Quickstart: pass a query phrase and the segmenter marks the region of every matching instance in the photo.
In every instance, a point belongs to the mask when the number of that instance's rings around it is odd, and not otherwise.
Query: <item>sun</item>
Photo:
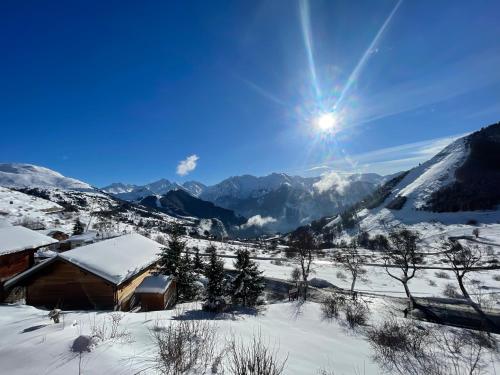
[[[319,115],[315,120],[315,126],[322,132],[328,132],[332,131],[337,124],[338,120],[336,115],[332,112],[327,112]]]

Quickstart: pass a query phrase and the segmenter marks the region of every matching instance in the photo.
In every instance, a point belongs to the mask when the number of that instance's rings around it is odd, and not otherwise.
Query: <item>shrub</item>
[[[412,320],[404,320],[398,321],[393,318],[368,331],[368,340],[375,354],[374,359],[389,373],[394,373],[404,375],[418,375],[422,374],[437,375],[447,375],[451,374],[460,375],[467,374],[471,375],[483,373],[485,363],[483,356],[486,351],[495,351],[496,347],[493,341],[485,334],[481,332],[470,331],[465,329],[450,329],[446,327],[432,326],[425,328],[419,326]]]
[[[434,273],[437,278],[446,279],[450,279],[450,278],[449,274],[443,271],[438,271]]]
[[[301,271],[298,267],[294,267],[296,268],[292,269],[290,276],[290,281],[295,282],[293,283],[298,283],[301,277]]]
[[[458,293],[457,289],[453,284],[449,283],[447,283],[443,291],[443,295],[444,295],[449,298],[460,298],[462,297],[460,293]]]
[[[437,286],[436,282],[433,280],[429,280],[428,282],[429,286],[435,287],[436,286]]]
[[[277,350],[266,346],[262,339],[260,332],[258,335],[254,335],[252,340],[247,346],[233,338],[229,345],[226,364],[227,373],[234,375],[279,375],[283,373],[288,357],[283,360],[277,359]]]
[[[341,280],[346,280],[347,278],[345,274],[343,272],[339,271],[336,273],[336,277]]]
[[[500,281],[500,275],[495,275],[491,278],[493,278],[493,280],[498,281]]]
[[[328,319],[338,318],[339,312],[341,308],[345,305],[346,300],[344,295],[336,293],[332,293],[324,298],[321,304],[321,308],[323,316]]]
[[[104,319],[99,322],[96,321],[96,315],[94,315],[94,318],[90,325],[91,337],[99,341],[115,340],[119,340],[130,341],[131,337],[130,332],[126,329],[121,327],[121,322],[124,316],[119,313],[114,313],[107,315]]]
[[[359,325],[365,325],[368,319],[368,315],[369,311],[368,307],[363,303],[358,301],[349,301],[344,305],[344,309],[346,320],[350,328],[353,329]]]
[[[153,340],[155,344],[156,354],[154,361],[154,366],[160,373],[180,375],[193,373],[200,374],[209,373],[210,369],[214,374],[214,368],[220,360],[220,356],[216,352],[217,332],[216,327],[207,321],[199,320],[181,320],[164,327],[160,326],[156,324],[152,331]]]

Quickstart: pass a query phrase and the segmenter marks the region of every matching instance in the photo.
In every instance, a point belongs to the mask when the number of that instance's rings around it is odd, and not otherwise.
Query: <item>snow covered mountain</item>
[[[86,183],[73,178],[66,177],[61,174],[50,169],[30,164],[12,163],[0,163],[0,186],[11,187],[48,187],[64,189],[83,190],[94,190],[92,186]]]
[[[500,122],[484,128],[453,142],[428,161],[388,181],[363,200],[345,210],[342,215],[326,217],[316,222],[315,227],[323,227],[325,232],[332,228],[341,229],[355,228],[353,223],[358,223],[358,228],[370,232],[402,224],[409,225],[450,225],[460,225],[478,223],[486,224],[495,223],[500,219]]]
[[[383,177],[376,174],[363,174],[343,175],[332,173],[319,177],[308,178],[275,173],[264,177],[258,177],[247,175],[229,178],[216,185],[209,187],[201,194],[201,198],[213,202],[217,205],[232,210],[241,215],[250,218],[258,215],[274,219],[267,222],[265,229],[279,231],[287,231],[310,222],[323,216],[340,212],[347,206],[351,205],[370,193],[383,181]]]
[[[195,197],[199,197],[202,192],[206,187],[204,184],[194,181],[189,181],[182,184],[182,185],[175,182],[172,182],[166,179],[160,179],[160,180],[144,185],[138,185],[119,183],[113,183],[101,189],[103,191],[113,195],[121,199],[131,201],[136,201],[151,195],[163,195],[173,190],[180,189],[185,190]]]
[[[215,185],[207,186],[195,181],[186,182],[181,185],[164,179],[142,186],[136,186],[117,183],[103,188],[103,190],[120,198],[131,201],[139,201],[143,198],[150,196],[161,196],[171,191],[180,189],[188,192],[193,196],[213,203],[217,206],[230,210],[241,216],[250,218],[256,216],[272,218],[267,220],[265,229],[270,230],[286,231],[323,216],[339,212],[345,207],[351,205],[371,192],[383,181],[383,177],[375,173],[344,175],[333,173],[320,177],[306,178],[298,176],[292,176],[282,173],[274,173],[267,176],[259,177],[248,175],[230,177]]]
[[[500,192],[498,188],[500,184],[500,122],[459,139],[450,144],[430,160],[412,169],[393,189],[386,202],[386,207],[398,210],[402,209],[419,210],[438,212],[448,212],[494,210],[500,202]]]

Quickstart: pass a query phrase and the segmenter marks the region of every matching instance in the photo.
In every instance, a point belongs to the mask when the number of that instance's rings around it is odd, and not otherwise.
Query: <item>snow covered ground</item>
[[[280,358],[288,358],[284,374],[316,374],[320,368],[334,370],[336,374],[380,374],[381,370],[372,359],[373,353],[363,333],[363,327],[352,332],[341,322],[323,320],[319,304],[311,302],[300,304],[287,302],[268,305],[256,315],[237,314],[213,321],[218,330],[217,345],[221,350],[233,335],[244,342],[251,339],[254,334],[260,334],[266,343],[277,350]],[[54,324],[48,319],[46,311],[23,305],[0,306],[0,360],[3,372],[10,374],[66,374],[79,373],[79,355],[71,351],[72,342],[79,336],[91,334],[92,327],[110,319],[112,313],[102,312],[67,312],[59,324]],[[156,372],[150,369],[155,354],[151,331],[156,325],[179,324],[173,318],[176,314],[175,310],[140,313],[120,313],[123,317],[119,329],[128,334],[124,337],[98,342],[91,352],[82,354],[81,374],[151,374]],[[369,304],[371,309],[370,324],[385,316],[386,304],[383,300],[371,300]],[[193,308],[200,319],[214,317],[198,311],[199,306],[188,304],[183,306],[186,317]],[[486,373],[494,374],[500,367],[500,359],[494,355]]]
[[[234,334],[237,338],[247,339],[260,331],[264,339],[279,350],[280,357],[284,358],[288,355],[286,374],[311,374],[321,367],[334,369],[340,374],[362,373],[369,374],[379,374],[378,367],[370,360],[371,352],[370,347],[361,335],[349,331],[338,323],[322,320],[319,304],[309,303],[299,306],[294,303],[271,304],[258,315],[242,315],[215,321],[220,335],[220,347],[224,346],[227,338]],[[111,313],[98,313],[76,312],[65,314],[63,323],[52,324],[47,317],[47,312],[28,306],[0,306],[0,358],[3,372],[11,374],[63,374],[78,373],[78,355],[70,351],[73,340],[81,334],[89,334],[94,321],[100,322]],[[82,367],[82,374],[133,374],[151,365],[149,361],[155,355],[150,330],[159,322],[163,324],[177,324],[172,319],[174,310],[167,311],[131,314],[124,313],[122,324],[130,333],[130,340],[112,340],[99,344],[92,352],[83,354]]]
[[[38,197],[32,196],[0,186],[0,217],[5,217],[10,223],[22,220],[22,218],[27,217],[34,219],[39,219],[46,216],[47,213],[60,211],[63,209],[60,205]]]

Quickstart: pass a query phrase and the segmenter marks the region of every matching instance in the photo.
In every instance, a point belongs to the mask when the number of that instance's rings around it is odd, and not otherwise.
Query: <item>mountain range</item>
[[[208,186],[192,180],[181,184],[164,179],[145,185],[115,183],[100,189],[94,188],[90,184],[68,177],[44,167],[21,163],[0,164],[0,186],[12,188],[52,188],[82,191],[105,192],[122,201],[126,201],[176,216],[204,219],[213,218],[233,228],[247,228],[251,226],[263,232],[285,232],[320,219],[322,223],[339,220],[337,214],[353,213],[357,220],[363,220],[368,228],[376,223],[395,221],[406,223],[437,221],[458,223],[474,220],[485,222],[496,220],[500,200],[500,122],[454,141],[430,160],[404,173],[385,177],[375,174],[341,174],[332,172],[319,177],[302,177],[276,173],[261,177],[246,175],[230,177],[217,184]]]
[[[140,186],[121,183],[115,183],[101,189],[123,200],[152,202],[169,192],[175,190],[182,190],[204,201],[208,201],[222,208],[234,211],[237,215],[248,218],[261,216],[268,219],[255,222],[269,231],[287,231],[322,216],[338,212],[372,192],[385,178],[375,173],[346,175],[332,174],[321,177],[308,177],[292,176],[282,173],[274,173],[267,176],[259,177],[248,175],[230,177],[217,184],[209,186],[193,181],[180,184],[163,179],[146,185]]]

